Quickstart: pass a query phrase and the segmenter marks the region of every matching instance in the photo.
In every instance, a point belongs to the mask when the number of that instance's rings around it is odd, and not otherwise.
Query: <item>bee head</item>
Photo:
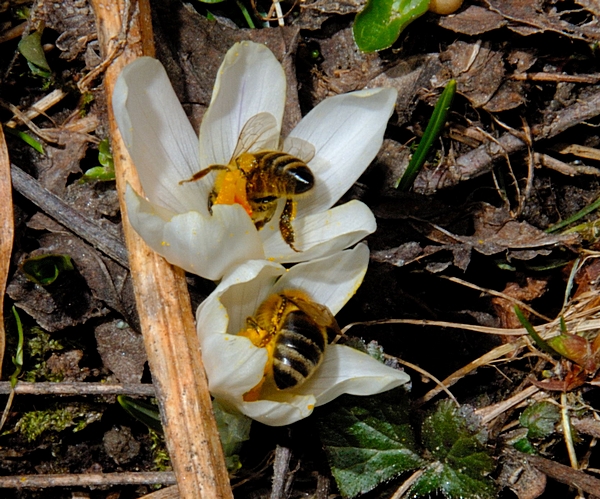
[[[286,173],[289,179],[293,179],[294,185],[294,194],[302,194],[307,192],[314,187],[314,176],[311,171],[307,166],[295,166],[288,169]]]

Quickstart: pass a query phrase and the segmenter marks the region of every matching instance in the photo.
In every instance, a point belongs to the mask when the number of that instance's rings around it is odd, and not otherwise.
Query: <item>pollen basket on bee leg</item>
[[[242,172],[237,170],[229,170],[220,172],[215,181],[214,192],[216,192],[216,197],[213,204],[225,204],[229,205],[236,204],[240,204],[251,217],[252,209],[247,198],[247,186],[246,179]]]

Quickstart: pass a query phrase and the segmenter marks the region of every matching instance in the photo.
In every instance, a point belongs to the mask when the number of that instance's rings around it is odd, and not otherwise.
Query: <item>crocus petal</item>
[[[397,90],[390,88],[380,88],[359,91],[332,97],[324,100],[308,113],[289,135],[306,140],[316,148],[316,157],[308,164],[315,177],[315,186],[311,194],[298,201],[298,214],[303,216],[329,209],[342,196],[364,171],[375,157],[381,146],[388,119],[392,114],[397,96]]]
[[[243,414],[264,424],[272,426],[281,426],[290,424],[307,417],[311,414],[315,406],[316,399],[311,395],[303,396],[296,396],[292,398],[290,402],[285,402],[265,400],[261,400],[254,402],[244,402],[237,407]]]
[[[314,302],[327,306],[334,315],[338,313],[347,301],[355,294],[363,279],[366,272],[369,260],[369,248],[364,244],[359,244],[353,249],[340,252],[325,258],[295,265],[281,277],[271,292],[276,293],[288,289],[298,289],[306,291]]]
[[[274,282],[285,270],[281,265],[263,260],[253,260],[240,265],[230,272],[197,309],[197,330],[209,383],[209,387],[213,396],[227,400],[233,399],[235,405],[241,403],[243,394],[257,385],[262,378],[267,360],[267,353],[265,349],[254,346],[249,339],[235,334],[244,328],[246,318],[254,313],[259,304],[267,297]],[[228,330],[234,334],[226,334]]]
[[[265,45],[245,41],[236,44],[228,51],[218,73],[210,105],[203,118],[200,129],[200,164],[204,168],[212,164],[227,164],[231,158],[242,129],[249,119],[263,111],[275,116],[280,131],[285,103],[286,83],[285,74],[281,65]]]
[[[126,192],[126,202],[129,219],[133,227],[149,246],[171,263],[193,273],[212,280],[217,280],[234,267],[249,259],[257,259],[264,258],[262,245],[254,226],[242,207],[238,205],[222,205],[214,206],[212,216],[204,216],[196,211],[173,215],[169,220],[165,220],[166,210],[152,204],[136,193],[129,185]]]
[[[264,369],[268,355],[266,349],[254,346],[249,339],[241,336],[219,334],[208,336],[201,348],[203,356],[205,369],[208,374],[209,384],[209,390],[215,398],[232,398],[241,401],[243,395],[257,385],[263,377]]]
[[[247,262],[236,269],[232,275],[226,278],[225,285],[229,282],[235,282],[235,286],[231,285],[227,290],[222,293],[220,300],[227,310],[229,315],[229,322],[227,330],[230,334],[237,334],[246,327],[246,319],[254,314],[259,306],[271,293],[271,289],[277,278],[286,271],[284,267],[275,263],[264,260],[256,260]]]
[[[179,185],[180,181],[189,178],[201,169],[197,151],[197,137],[173,89],[166,73],[160,62],[150,57],[142,57],[135,60],[124,68],[120,74],[115,85],[112,100],[113,110],[121,134],[138,172],[145,194],[153,202],[180,213],[193,210],[208,214],[206,201],[210,187],[198,182]]]
[[[267,257],[282,263],[301,262],[323,257],[353,245],[376,230],[376,220],[370,209],[362,202],[354,200],[323,212],[300,217],[294,221],[293,225],[296,235],[296,247],[302,251],[294,252],[283,239],[277,225],[279,219],[273,220],[258,233],[262,239]]]
[[[363,396],[377,394],[407,383],[411,380],[405,372],[394,369],[383,364],[366,354],[352,348],[341,345],[328,345],[323,363],[311,378],[294,392],[301,394],[313,394],[317,400],[316,406],[322,405],[345,393]]]

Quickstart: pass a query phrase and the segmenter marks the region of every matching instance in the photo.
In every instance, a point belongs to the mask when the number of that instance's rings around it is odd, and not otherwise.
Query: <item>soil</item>
[[[545,390],[546,398],[560,405],[567,399],[580,421],[574,445],[580,470],[598,469],[596,411],[597,337],[598,236],[594,209],[561,228],[554,227],[600,199],[600,8],[592,0],[467,0],[454,16],[427,14],[410,24],[391,48],[367,55],[358,49],[351,34],[354,16],[364,5],[360,2],[307,1],[294,4],[283,28],[255,17],[269,5],[241,2],[255,18],[257,29],[248,29],[237,2],[183,4],[178,0],[165,0],[151,5],[157,56],[165,66],[196,132],[210,100],[215,76],[225,52],[234,42],[245,39],[267,43],[286,70],[288,90],[284,136],[306,112],[327,97],[367,87],[392,86],[400,92],[380,154],[340,202],[358,198],[376,214],[378,230],[367,239],[372,259],[362,287],[336,318],[342,327],[355,322],[348,335],[379,344],[387,355],[416,365],[447,384],[458,401],[482,411],[532,385]],[[82,181],[85,171],[99,165],[99,143],[110,135],[101,71],[92,82],[84,78],[102,62],[94,12],[85,0],[27,2],[12,0],[0,5],[0,113],[13,172],[14,245],[6,249],[5,349],[0,386],[7,395],[19,336],[11,308],[16,306],[25,335],[21,381],[40,383],[32,392],[14,395],[0,437],[0,485],[2,498],[139,498],[156,489],[152,483],[19,487],[1,479],[25,475],[170,471],[163,438],[124,411],[113,394],[86,390],[85,385],[129,384],[133,397],[147,396],[152,379],[147,363],[123,239],[115,181]],[[235,497],[327,497],[338,493],[311,418],[290,427],[273,429],[256,423],[240,455],[242,467],[232,478]],[[517,472],[507,450],[509,431],[517,425],[525,403],[507,408],[500,418],[487,422],[497,467],[493,475],[501,497],[578,497],[576,477],[539,463]],[[561,315],[572,333],[585,331],[587,351],[583,356],[553,357],[529,342],[474,366],[485,355],[519,340],[501,331],[524,328],[513,312],[515,303],[542,332],[558,334]],[[424,132],[439,95],[450,78],[457,81],[457,92],[445,125],[408,193],[395,188]],[[43,24],[42,45],[50,69],[47,75],[36,74],[18,49],[18,43]],[[51,262],[59,277],[47,284],[27,278],[25,262],[47,255],[67,255],[72,264]],[[560,428],[536,449],[550,463],[570,465]],[[281,448],[292,454],[284,474],[290,490],[274,493],[272,461],[281,459]],[[430,379],[405,366],[412,378],[411,400],[417,403],[437,385]],[[194,310],[215,285],[192,275],[187,277]],[[63,220],[34,193],[40,186],[59,198],[71,209]],[[403,475],[369,492],[365,498],[391,497],[407,477]],[[76,213],[94,222],[103,245],[83,237]],[[29,118],[22,117],[53,91],[61,94],[55,103]],[[61,396],[44,391],[47,383],[72,383],[76,392]],[[15,130],[27,132],[44,146],[43,155],[14,134]],[[433,406],[428,398],[414,413]]]

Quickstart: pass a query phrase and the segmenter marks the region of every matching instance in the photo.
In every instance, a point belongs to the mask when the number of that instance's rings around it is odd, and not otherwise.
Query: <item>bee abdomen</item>
[[[314,185],[314,176],[306,163],[299,159],[284,152],[278,151],[266,151],[256,154],[259,166],[256,170],[257,175],[253,177],[250,181],[255,192],[262,193],[272,192],[279,194],[298,195],[309,191]]]
[[[273,356],[273,376],[277,388],[284,389],[300,385],[316,370],[323,358],[326,344],[326,340],[323,330],[317,325],[303,312],[296,311],[289,314],[277,340]]]

